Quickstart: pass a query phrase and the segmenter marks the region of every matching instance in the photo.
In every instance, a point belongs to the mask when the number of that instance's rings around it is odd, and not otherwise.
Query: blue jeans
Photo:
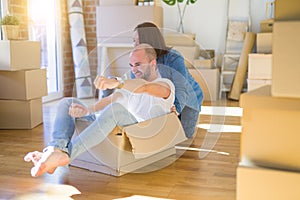
[[[185,132],[185,134],[187,138],[191,138],[194,135],[196,128],[199,117],[199,115],[200,111],[193,109],[189,107],[185,106],[179,116],[179,118],[181,122],[183,128]]]
[[[82,117],[86,120],[92,121],[92,123],[85,129],[81,132],[79,136],[75,138],[71,141],[73,135],[75,130],[75,119],[69,115],[69,108],[72,103],[78,103],[84,105],[81,101],[75,98],[64,98],[59,104],[56,118],[55,118],[53,134],[53,140],[49,144],[49,146],[53,146],[64,151],[69,154],[71,160],[75,159],[78,156],[82,153],[102,142],[108,135],[116,126],[125,126],[137,123],[136,118],[124,107],[118,103],[113,103],[108,106],[102,111],[100,116],[96,117],[93,113],[93,115]]]

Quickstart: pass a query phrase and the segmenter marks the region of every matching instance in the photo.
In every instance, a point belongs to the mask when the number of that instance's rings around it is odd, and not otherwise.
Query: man
[[[65,98],[60,102],[54,125],[53,135],[53,139],[45,149],[41,152],[36,151],[28,153],[23,159],[28,162],[32,161],[34,166],[31,170],[31,176],[36,177],[46,173],[53,173],[57,167],[66,165],[77,156],[103,141],[112,130],[117,126],[124,126],[132,124],[169,113],[173,104],[175,98],[174,93],[174,84],[168,79],[159,78],[156,63],[156,54],[154,49],[148,44],[140,44],[134,48],[130,54],[130,66],[137,79],[124,81],[115,79],[108,79],[102,76],[98,76],[94,82],[96,88],[103,90],[108,89],[118,88],[113,94],[107,97],[103,98],[94,105],[89,107],[85,105],[77,99],[73,98]],[[75,130],[75,122],[74,118],[83,118],[94,121],[77,137],[71,141],[73,135]],[[94,113],[101,110],[101,114],[96,118]]]

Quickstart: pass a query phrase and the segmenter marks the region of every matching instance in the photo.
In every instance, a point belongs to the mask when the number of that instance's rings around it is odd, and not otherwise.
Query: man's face
[[[152,61],[151,61],[146,57],[145,52],[144,50],[139,50],[132,52],[132,53],[130,57],[130,64],[131,69],[134,74],[136,78],[140,78],[142,79],[149,80],[149,78],[152,72],[153,66],[152,68],[153,64]]]

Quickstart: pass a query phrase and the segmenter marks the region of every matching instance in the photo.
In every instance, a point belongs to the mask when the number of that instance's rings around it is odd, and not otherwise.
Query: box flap
[[[287,110],[300,111],[300,99],[294,98],[289,98],[275,97],[271,95],[271,85],[267,85],[243,94],[241,96],[240,102],[240,106],[243,108],[252,108],[271,109],[275,109],[279,110],[280,109]]]
[[[186,140],[187,139],[185,135],[184,131],[178,118],[175,113],[169,113],[169,114],[152,119],[136,124],[125,127],[123,129],[129,139],[133,149],[132,150],[135,158],[143,158],[149,156],[176,145],[177,144]]]

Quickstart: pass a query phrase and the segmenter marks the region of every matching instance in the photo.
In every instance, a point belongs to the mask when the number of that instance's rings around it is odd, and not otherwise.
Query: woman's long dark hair
[[[135,27],[134,31],[137,31],[139,39],[139,43],[145,43],[150,44],[155,50],[158,58],[159,57],[168,53],[170,49],[170,47],[167,47],[163,36],[161,32],[158,27],[154,24],[150,22],[145,22],[140,24]]]

